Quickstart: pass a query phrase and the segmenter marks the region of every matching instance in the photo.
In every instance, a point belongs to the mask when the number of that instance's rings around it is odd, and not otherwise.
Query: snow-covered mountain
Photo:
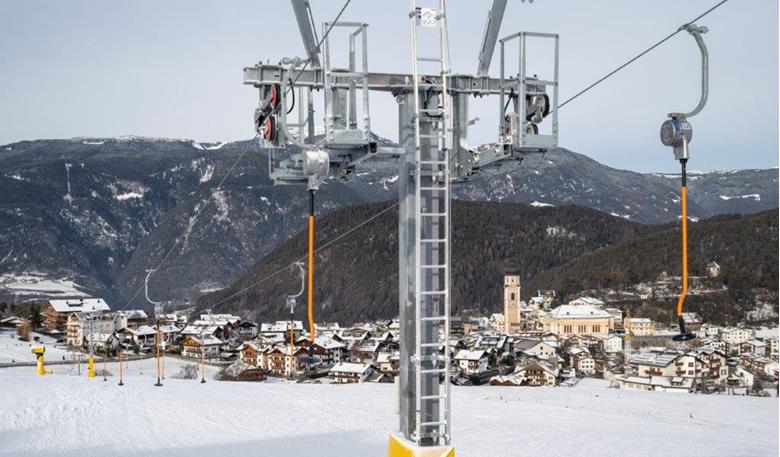
[[[155,267],[168,255],[163,267],[150,278],[150,295],[159,300],[188,301],[203,292],[225,286],[305,224],[307,196],[303,188],[273,186],[267,175],[267,153],[251,141],[201,143],[186,139],[123,137],[26,141],[0,146],[0,276],[0,299],[24,291],[24,280],[13,279],[32,276],[71,285],[84,293],[105,295],[117,307],[142,305],[143,293],[138,294],[147,269]],[[487,170],[456,188],[457,198],[529,203],[537,206],[570,204],[585,206],[637,222],[658,223],[675,220],[679,209],[678,178],[670,175],[637,173],[610,168],[582,155],[561,148],[545,155]],[[725,213],[749,213],[778,207],[778,169],[701,173],[691,176],[689,212],[694,219]],[[394,199],[397,174],[393,161],[366,164],[351,181],[334,181],[323,185],[316,200],[320,215],[341,206]],[[217,185],[240,156],[236,166],[221,188]]]

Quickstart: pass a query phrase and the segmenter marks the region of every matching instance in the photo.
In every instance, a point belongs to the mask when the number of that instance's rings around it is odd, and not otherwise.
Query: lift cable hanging
[[[150,269],[153,271],[159,270],[183,239],[186,229],[175,239],[175,241],[173,245],[158,264],[156,268]],[[232,173],[240,161],[246,153],[246,149],[244,149],[232,164],[217,186],[217,191],[221,190],[222,186],[226,180]],[[139,287],[136,291],[120,310],[122,311],[126,309],[146,286],[146,281],[145,284]],[[198,217],[209,204],[214,200],[211,195],[207,200],[205,205],[193,216],[196,221]],[[256,140],[258,136],[256,136],[252,141]],[[147,274],[147,282],[149,276]]]
[[[327,31],[319,41],[315,49],[316,52],[319,52],[320,48],[335,24],[344,12],[352,0],[347,0],[343,6]],[[247,151],[243,150],[232,164],[217,186],[217,190],[220,190],[225,181],[232,173]],[[162,259],[154,270],[159,270],[183,239],[184,231],[176,239],[173,245]],[[309,65],[309,60],[307,59],[298,73],[289,86],[291,89],[298,80],[303,71]],[[139,287],[136,291],[123,307],[121,310],[125,310],[135,299],[141,291],[143,287]],[[213,198],[209,198],[206,203],[195,216],[195,218],[212,202]],[[305,6],[311,15],[310,6]],[[258,138],[256,135],[253,141]],[[316,30],[314,34],[316,40]]]
[[[316,254],[320,252],[349,235],[378,218],[389,211],[399,206],[399,203],[394,203],[356,225],[324,244],[314,249],[313,254]],[[308,259],[308,254],[297,260],[252,283],[211,305],[212,307],[216,307],[262,283],[269,280],[287,270]]]
[[[727,2],[729,0],[722,0],[709,9],[690,21],[686,23],[682,26],[639,54],[629,60],[593,83],[566,100],[559,105],[558,108],[559,109],[580,96],[592,89],[599,84],[650,52],[676,35],[682,31],[686,30],[686,27],[694,23],[700,19],[706,16]]]
[[[559,109],[564,105],[572,101],[624,68],[660,45],[681,31],[677,30],[645,51],[638,55],[597,81],[559,105]],[[306,260],[308,256],[304,256],[296,260],[285,266],[241,289],[213,304],[212,306],[218,306],[258,285],[267,281],[280,274],[293,266],[298,262]],[[315,255],[321,251],[379,217],[383,214],[397,207],[399,203],[395,203],[385,209],[354,226],[332,240],[314,250]],[[728,1],[729,0],[723,0],[690,22],[693,22],[707,15]],[[303,69],[298,73],[301,74]]]

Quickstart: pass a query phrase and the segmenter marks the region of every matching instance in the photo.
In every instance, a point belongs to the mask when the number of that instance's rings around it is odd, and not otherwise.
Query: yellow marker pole
[[[201,335],[201,342],[200,340],[201,346],[201,384],[202,384],[206,382],[205,377],[205,346],[202,332]]]
[[[88,364],[87,377],[90,378],[94,378],[95,376],[95,363],[94,358],[91,354],[88,360]]]
[[[160,353],[160,341],[159,320],[157,326],[157,330],[155,334],[156,350],[156,359],[157,379],[157,383],[153,384],[156,386],[162,386],[161,379]]]
[[[122,357],[122,353],[121,344],[118,348],[118,354],[119,371],[119,375],[120,379],[118,384],[119,386],[123,386],[124,385],[123,380],[123,368]]]

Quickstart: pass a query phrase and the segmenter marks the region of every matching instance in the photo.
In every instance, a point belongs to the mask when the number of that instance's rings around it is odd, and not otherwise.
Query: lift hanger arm
[[[706,104],[708,97],[708,51],[705,43],[701,35],[708,31],[707,27],[699,26],[692,24],[685,24],[682,28],[691,34],[695,39],[701,53],[701,73],[702,77],[701,84],[701,96],[698,105],[690,112],[685,114],[685,117],[689,118],[694,116],[700,112]]]

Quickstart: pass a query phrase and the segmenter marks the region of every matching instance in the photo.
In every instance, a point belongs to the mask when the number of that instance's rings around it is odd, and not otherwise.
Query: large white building
[[[726,343],[730,345],[738,345],[747,341],[751,336],[751,332],[745,329],[734,327],[727,327],[721,329],[720,334],[721,340]]]
[[[562,305],[554,309],[546,316],[542,320],[543,328],[545,332],[549,332],[561,336],[592,336],[603,338],[607,336],[610,329],[614,328],[614,320],[611,314],[595,306],[586,304],[577,305],[571,304],[566,305]]]

